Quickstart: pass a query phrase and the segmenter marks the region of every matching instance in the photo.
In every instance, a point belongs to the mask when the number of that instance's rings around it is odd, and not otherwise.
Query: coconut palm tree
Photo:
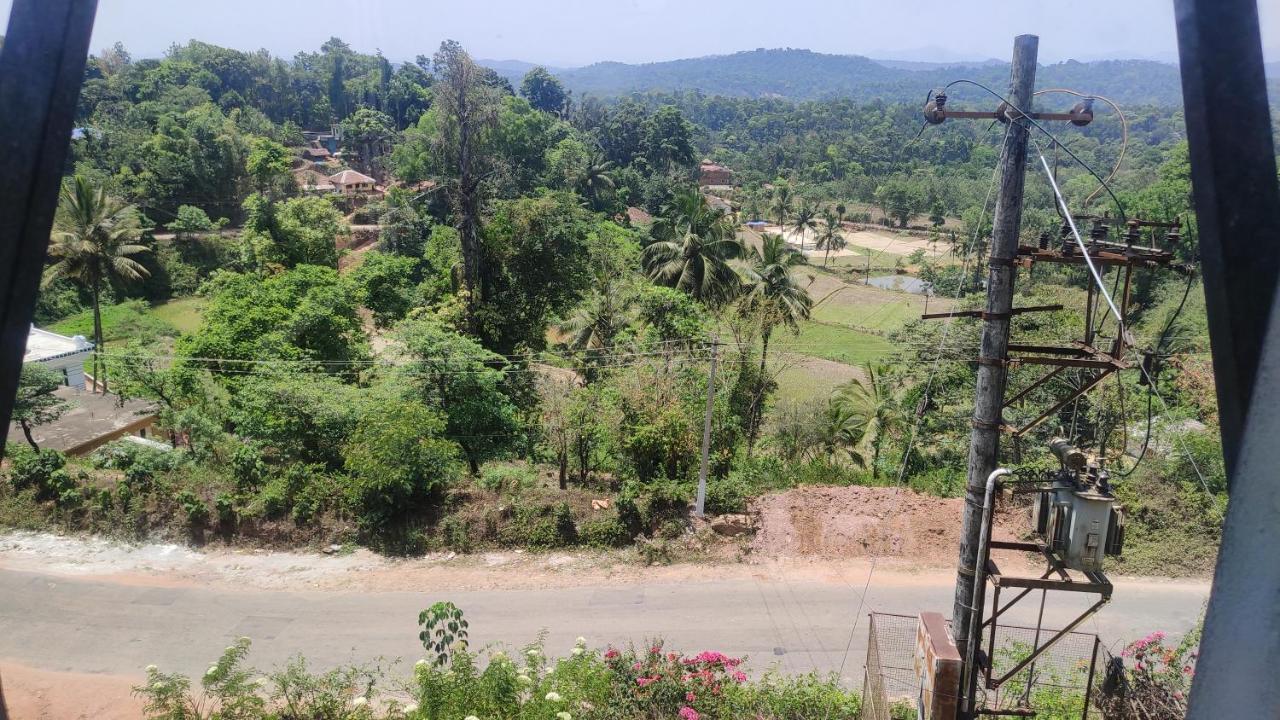
[[[752,403],[748,436],[748,454],[752,448],[759,429],[766,381],[766,365],[771,334],[778,325],[783,325],[797,332],[799,320],[808,318],[812,302],[806,287],[797,280],[793,270],[807,262],[803,254],[790,247],[780,235],[764,233],[760,250],[752,249],[744,272],[746,288],[742,299],[741,308],[744,313],[757,316],[761,324],[762,349],[756,393]]]
[[[780,183],[775,188],[771,209],[777,218],[777,223],[780,228],[785,227],[785,223],[791,212],[791,194],[789,185],[785,183]]]
[[[100,368],[99,356],[104,347],[100,308],[100,297],[104,283],[135,281],[148,276],[150,272],[133,257],[150,249],[136,242],[140,231],[136,208],[108,195],[104,187],[93,187],[85,177],[78,175],[62,184],[60,207],[48,251],[53,263],[44,271],[43,286],[64,278],[77,282],[89,290],[92,304],[94,333],[93,377],[105,392],[105,364]]]
[[[591,154],[578,180],[578,189],[583,196],[588,199],[593,210],[598,210],[602,208],[604,203],[613,197],[616,185],[612,175],[613,163],[605,158],[603,154],[599,149],[594,149]]]
[[[907,415],[893,391],[893,386],[887,375],[887,367],[869,364],[865,368],[867,378],[856,378],[837,389],[831,398],[828,411],[830,417],[839,418],[843,429],[842,438],[847,441],[848,449],[851,453],[870,451],[870,457],[863,456],[863,464],[871,464],[873,476],[878,478],[880,457],[886,441],[898,434],[907,421]]]
[[[720,210],[713,210],[696,190],[678,192],[655,221],[652,232],[657,240],[644,249],[642,259],[648,278],[655,283],[681,290],[709,306],[716,307],[733,298],[740,286],[740,280],[729,262],[744,255],[745,247],[736,236],[736,229]]]
[[[608,281],[583,301],[559,328],[569,336],[568,345],[575,350],[609,350],[617,336],[631,321],[630,298],[617,282]]]
[[[800,252],[804,252],[804,240],[806,232],[816,232],[818,212],[816,205],[807,201],[801,203],[791,223],[791,229],[795,231],[799,237],[800,243]]]
[[[824,250],[824,268],[828,263],[831,250],[840,251],[846,246],[846,241],[842,233],[842,226],[841,221],[837,215],[828,210],[823,214],[823,222],[818,231],[816,245],[818,249]]]

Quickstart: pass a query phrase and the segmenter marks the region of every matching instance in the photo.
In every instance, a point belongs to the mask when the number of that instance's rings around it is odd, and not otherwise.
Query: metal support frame
[[[11,417],[39,283],[42,272],[86,62],[97,0],[14,0],[0,57],[0,117],[5,131],[0,135],[0,420],[6,428]],[[0,435],[0,452],[6,441]]]
[[[1280,309],[1276,301],[1280,275],[1280,244],[1276,221],[1280,214],[1280,198],[1256,0],[1174,0],[1193,187],[1220,422],[1230,497],[1189,706],[1190,720],[1232,717],[1280,717],[1280,684],[1274,679],[1280,662],[1280,565],[1274,557],[1280,534],[1274,508],[1280,507],[1280,485],[1274,472],[1280,461]]]

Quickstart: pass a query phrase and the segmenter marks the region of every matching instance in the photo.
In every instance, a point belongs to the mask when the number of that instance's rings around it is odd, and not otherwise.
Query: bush
[[[705,511],[710,514],[741,513],[747,510],[747,502],[751,495],[751,489],[745,479],[740,475],[731,473],[728,477],[720,478],[708,478],[705,501]]]
[[[65,455],[57,450],[43,449],[38,452],[26,447],[15,447],[9,452],[11,465],[9,474],[10,480],[15,489],[21,490],[34,487],[39,495],[46,494],[55,473],[62,471],[66,463]]]
[[[182,490],[175,496],[175,500],[186,515],[188,522],[193,528],[203,526],[209,518],[210,512],[203,500],[189,490]]]
[[[244,492],[252,492],[258,489],[268,474],[269,469],[263,459],[261,451],[255,444],[246,443],[237,446],[230,459],[230,465],[233,478],[239,491]]]
[[[601,549],[624,546],[630,543],[632,538],[624,524],[619,517],[588,519],[579,524],[578,533],[580,541],[589,546]]]

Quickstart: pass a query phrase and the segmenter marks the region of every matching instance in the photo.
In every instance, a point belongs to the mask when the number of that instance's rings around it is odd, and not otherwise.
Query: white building
[[[61,374],[65,385],[84,391],[86,383],[83,366],[93,349],[93,344],[82,336],[68,337],[33,327],[28,336],[24,358],[24,363],[38,363]]]

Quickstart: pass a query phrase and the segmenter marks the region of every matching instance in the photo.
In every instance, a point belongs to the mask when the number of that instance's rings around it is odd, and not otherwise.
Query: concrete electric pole
[[[708,377],[707,400],[701,448],[701,458],[695,508],[695,515],[700,518],[704,517],[709,455],[715,394],[715,381],[719,344],[717,335],[712,338],[712,352]]]
[[[998,199],[994,213],[987,290],[967,471],[967,483],[952,621],[956,647],[966,648],[971,634],[981,630],[969,626],[980,540],[986,479],[997,464],[1007,369],[1006,365],[1014,285],[1014,268],[1021,223],[1029,126],[1014,108],[1005,108],[1010,126],[1003,148]],[[1037,65],[1038,36],[1022,35],[1015,39],[1009,100],[1015,107],[1030,113]]]

